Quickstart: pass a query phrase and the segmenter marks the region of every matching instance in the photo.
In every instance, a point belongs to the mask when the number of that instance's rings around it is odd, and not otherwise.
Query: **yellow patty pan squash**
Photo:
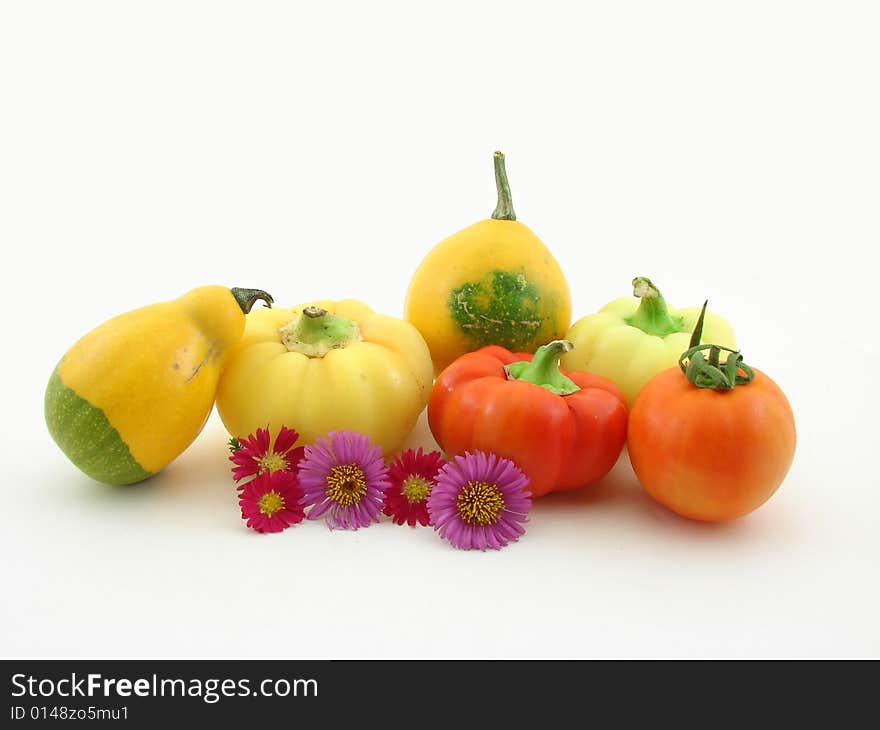
[[[632,282],[635,297],[621,297],[607,304],[598,312],[582,318],[572,325],[565,337],[573,344],[572,350],[561,357],[561,366],[566,369],[601,375],[613,381],[623,392],[630,407],[643,386],[659,372],[677,365],[679,358],[690,346],[690,337],[702,311],[700,307],[677,309],[669,307],[655,285],[646,277],[637,277]],[[703,328],[703,341],[735,349],[735,336],[729,324],[718,315],[706,312]]]
[[[498,203],[492,217],[465,228],[442,241],[429,252],[412,277],[405,299],[405,318],[418,328],[429,347],[437,373],[464,353],[495,343],[515,352],[533,352],[544,343],[561,338],[571,321],[571,306],[569,289],[560,267],[549,250],[529,227],[516,220],[502,152],[494,155]]]
[[[415,327],[405,321],[377,313],[359,301],[348,299],[337,302],[321,301],[289,308],[260,309],[248,315],[245,331],[226,368],[218,388],[217,405],[222,420],[232,437],[242,437],[267,426],[276,433],[282,425],[298,430],[301,443],[310,443],[333,430],[350,429],[367,435],[388,454],[398,450],[426,405],[432,384],[432,365],[427,345]]]
[[[205,286],[193,290],[175,300],[146,306],[117,316],[86,334],[66,353],[54,371],[45,392],[44,411],[49,433],[75,466],[98,481],[117,485],[138,482],[156,473],[182,453],[201,431],[212,409],[220,373],[230,351],[245,330],[245,315],[259,298],[271,305],[272,297],[260,290]]]

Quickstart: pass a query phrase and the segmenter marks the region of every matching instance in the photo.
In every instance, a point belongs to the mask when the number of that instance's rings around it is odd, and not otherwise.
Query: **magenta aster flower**
[[[529,480],[512,461],[493,454],[477,451],[458,456],[441,468],[427,502],[427,509],[435,530],[455,547],[463,549],[500,549],[524,533],[524,523],[531,505],[530,493],[525,489]]]
[[[234,464],[232,471],[234,480],[238,482],[248,477],[261,474],[265,472],[286,471],[291,472],[295,470],[304,450],[302,447],[294,448],[295,443],[299,437],[298,431],[282,426],[270,450],[271,437],[268,429],[257,429],[256,433],[249,436],[242,441],[238,439],[230,439],[231,454],[229,458]]]
[[[427,510],[427,499],[434,485],[437,474],[445,461],[439,451],[433,451],[425,454],[421,448],[416,451],[408,448],[389,464],[390,485],[384,492],[384,513],[392,518],[397,525],[408,524],[413,527],[418,523],[424,526],[429,525],[429,516]]]
[[[267,470],[258,474],[250,481],[242,486],[239,499],[242,517],[247,521],[247,526],[261,533],[279,532],[303,520],[304,510],[301,503],[302,497],[296,474],[290,471],[273,471]]]
[[[305,448],[305,454],[299,465],[298,474],[304,497],[304,505],[311,506],[308,517],[313,520],[325,514],[329,529],[357,529],[378,521],[382,505],[382,494],[389,485],[388,470],[379,447],[372,445],[367,436],[351,431],[332,432]]]

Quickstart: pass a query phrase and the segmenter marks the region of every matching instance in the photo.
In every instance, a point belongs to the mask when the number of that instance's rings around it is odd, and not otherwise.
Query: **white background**
[[[385,657],[877,656],[880,652],[878,433],[877,257],[880,186],[879,22],[871,2],[447,3],[4,3],[0,12],[0,238],[3,247],[2,476],[0,651],[4,656]],[[427,529],[412,530],[385,523],[355,533],[329,532],[322,523],[305,523],[276,536],[259,536],[240,521],[218,421],[162,475],[140,486],[117,490],[93,483],[69,464],[47,435],[42,418],[43,389],[57,359],[80,335],[114,314],[210,283],[265,288],[286,306],[314,298],[357,297],[386,313],[400,315],[408,277],[434,242],[491,213],[495,203],[490,153],[505,150],[516,212],[551,247],[568,277],[578,318],[628,291],[633,275],[652,276],[674,305],[697,305],[705,298],[732,322],[747,360],[770,374],[788,394],[798,422],[798,454],[785,484],[766,506],[739,522],[711,527],[682,520],[655,504],[640,490],[624,457],[606,481],[578,493],[539,500],[523,540],[498,553],[456,552]],[[409,441],[432,444],[423,422]]]

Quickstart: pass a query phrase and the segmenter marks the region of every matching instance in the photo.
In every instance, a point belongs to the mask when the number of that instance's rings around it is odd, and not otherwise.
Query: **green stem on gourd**
[[[363,339],[357,321],[331,314],[320,307],[311,306],[303,309],[301,313],[279,331],[282,342],[289,351],[303,354],[309,357],[324,357],[330,350],[340,349]]]
[[[521,361],[509,364],[505,368],[509,379],[518,380],[540,386],[558,395],[567,395],[580,390],[579,386],[559,371],[559,356],[573,349],[572,343],[566,340],[555,340],[539,348],[531,361]]]
[[[746,385],[752,381],[755,375],[753,369],[744,363],[741,353],[733,349],[717,345],[700,343],[708,300],[705,301],[692,335],[689,348],[679,357],[679,366],[686,377],[695,387],[713,389],[717,391],[731,391],[738,385]],[[722,352],[729,353],[723,364],[720,359]],[[702,353],[708,349],[708,358]]]
[[[274,302],[273,297],[264,290],[234,287],[230,291],[244,314],[248,314],[257,300],[262,300],[269,309]]]
[[[494,168],[498,198],[496,207],[491,217],[497,220],[505,220],[516,221],[516,216],[513,207],[511,193],[505,167],[505,158],[502,152],[494,151]]]
[[[664,298],[651,280],[645,277],[636,277],[632,282],[635,296],[641,299],[638,309],[630,316],[625,319],[626,323],[637,328],[650,335],[664,337],[670,334],[685,331],[684,321],[682,317],[674,317],[670,314]]]

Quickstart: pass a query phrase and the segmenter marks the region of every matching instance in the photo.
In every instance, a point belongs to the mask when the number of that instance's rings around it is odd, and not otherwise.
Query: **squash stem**
[[[516,216],[513,207],[511,193],[505,167],[505,158],[503,153],[499,151],[494,151],[494,167],[498,199],[496,207],[491,217],[497,220],[505,220],[516,221]]]
[[[248,314],[251,310],[253,306],[258,300],[262,300],[270,309],[274,301],[271,295],[264,291],[258,289],[254,289],[234,287],[230,291],[244,314]]]

